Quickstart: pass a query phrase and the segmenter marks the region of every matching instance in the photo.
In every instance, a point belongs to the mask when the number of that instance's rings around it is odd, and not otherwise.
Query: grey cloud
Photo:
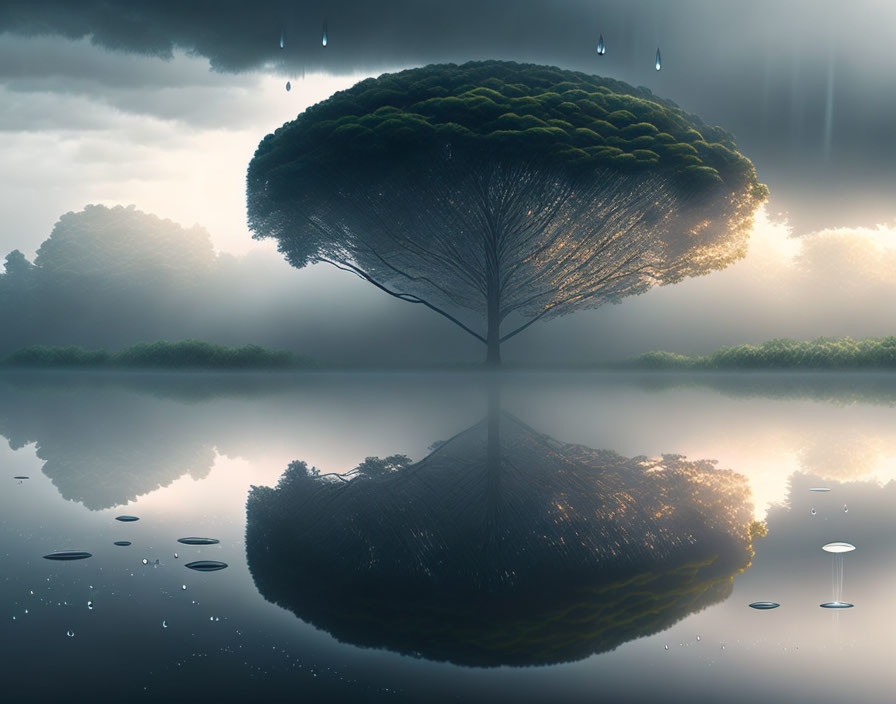
[[[712,0],[624,2],[620,0],[460,0],[450,3],[427,0],[331,0],[252,2],[199,0],[187,3],[161,0],[152,3],[48,0],[7,0],[0,8],[0,27],[20,36],[88,39],[99,47],[120,52],[125,67],[128,53],[171,59],[180,49],[206,58],[220,72],[322,70],[336,74],[381,70],[433,62],[493,58],[532,61],[608,75],[650,88],[732,131],[773,190],[773,208],[786,208],[799,233],[831,225],[866,224],[892,216],[891,184],[896,172],[896,141],[890,137],[896,113],[896,93],[892,92],[889,49],[896,8],[873,0],[858,0],[848,6],[831,0],[756,0],[750,3],[723,3]],[[182,84],[169,68],[132,72],[133,85]],[[652,67],[655,46],[662,46],[665,67],[658,74]],[[603,33],[609,50],[603,58],[594,53],[598,33]],[[323,49],[319,35],[326,19],[330,43]],[[209,119],[207,115],[182,113],[185,120]],[[28,76],[30,68],[8,69]],[[287,44],[279,49],[281,31]]]

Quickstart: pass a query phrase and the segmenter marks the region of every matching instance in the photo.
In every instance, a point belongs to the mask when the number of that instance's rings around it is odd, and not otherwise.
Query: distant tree
[[[319,261],[349,271],[397,298],[429,307],[487,345],[487,363],[500,362],[500,344],[537,321],[619,300],[652,287],[721,268],[744,255],[751,216],[767,194],[750,162],[736,151],[732,136],[644,90],[613,80],[548,67],[492,61],[430,66],[366,80],[312,107],[261,142],[247,172],[248,220],[256,238],[273,237],[291,264],[299,268]]]
[[[33,271],[34,267],[19,250],[15,249],[5,257],[5,275],[13,279],[20,280],[27,276]]]
[[[185,228],[174,222],[138,210],[134,207],[88,205],[81,211],[68,213],[60,217],[48,239],[43,242],[37,252],[35,264],[42,272],[57,281],[87,280],[102,286],[123,284],[130,288],[142,284],[157,287],[173,282],[197,282],[215,266],[216,256],[208,232],[200,226]]]

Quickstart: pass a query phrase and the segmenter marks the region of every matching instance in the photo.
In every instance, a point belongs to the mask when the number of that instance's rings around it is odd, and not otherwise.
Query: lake
[[[750,374],[506,373],[498,382],[477,373],[155,374],[5,372],[0,379],[0,529],[0,655],[8,701],[111,700],[506,701],[889,701],[893,685],[889,595],[896,581],[896,378],[872,374]],[[313,476],[346,473],[369,458],[399,456],[392,464],[370,462],[355,480]],[[820,549],[834,540],[849,542],[856,550],[835,556]],[[88,551],[86,560],[43,559],[56,551]],[[198,560],[227,563],[224,569],[202,572],[185,566]],[[830,611],[818,605],[838,599],[855,607]],[[184,537],[213,537],[214,545],[184,544]],[[768,611],[748,607],[763,600],[781,605]]]

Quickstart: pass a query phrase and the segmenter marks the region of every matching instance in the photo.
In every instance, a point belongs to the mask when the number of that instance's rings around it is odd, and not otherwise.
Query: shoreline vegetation
[[[722,348],[707,355],[689,356],[663,351],[652,351],[620,362],[607,364],[606,368],[633,370],[673,370],[691,371],[714,370],[726,371],[749,370],[859,370],[896,369],[896,335],[879,338],[868,338],[856,340],[848,337],[836,338],[821,337],[806,341],[781,338],[768,341],[758,345],[742,345]]]
[[[186,340],[177,342],[161,341],[137,344],[115,353],[104,350],[89,350],[76,346],[56,346],[34,345],[19,349],[3,359],[0,365],[5,368],[32,369],[203,369],[238,370],[309,369],[318,366],[311,358],[281,350],[270,350],[256,345],[230,346],[217,345],[197,340]]]
[[[501,368],[510,371],[632,371],[636,372],[791,371],[863,371],[896,370],[896,335],[879,338],[817,338],[812,340],[774,339],[761,344],[725,347],[706,355],[689,356],[661,350],[652,351],[620,361],[567,365],[504,363]],[[78,346],[33,345],[21,348],[0,360],[0,369],[181,370],[261,371],[270,370],[295,371],[369,371],[375,368],[363,365],[323,364],[312,358],[285,350],[272,350],[257,345],[225,346],[191,339],[175,342],[162,341],[136,344],[118,352],[103,350],[88,350]],[[483,364],[474,362],[436,363],[382,368],[391,371],[471,371],[483,369]]]

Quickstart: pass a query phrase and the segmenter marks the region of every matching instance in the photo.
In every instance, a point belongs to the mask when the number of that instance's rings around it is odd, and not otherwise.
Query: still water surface
[[[248,698],[348,701],[757,701],[888,701],[896,680],[890,661],[896,638],[889,626],[896,575],[896,381],[872,375],[710,376],[579,374],[507,374],[500,387],[501,485],[474,482],[489,459],[485,417],[495,417],[482,376],[458,374],[172,375],[6,374],[0,385],[0,650],[5,694],[13,701],[54,701],[60,698],[239,701]],[[370,456],[408,455],[421,488],[367,482],[349,491],[310,480],[269,492],[294,459],[325,474],[347,472]],[[481,542],[464,529],[480,509],[490,532]],[[227,569],[202,573],[184,566],[193,561],[223,561]],[[88,559],[57,561],[42,556],[61,550],[90,552]],[[841,540],[857,547],[845,555],[827,554],[821,546]],[[818,605],[843,599],[856,608],[826,611]],[[216,545],[179,544],[184,537],[214,537]],[[765,522],[767,537],[748,533],[751,520]],[[763,600],[781,604],[771,611],[748,608]]]

